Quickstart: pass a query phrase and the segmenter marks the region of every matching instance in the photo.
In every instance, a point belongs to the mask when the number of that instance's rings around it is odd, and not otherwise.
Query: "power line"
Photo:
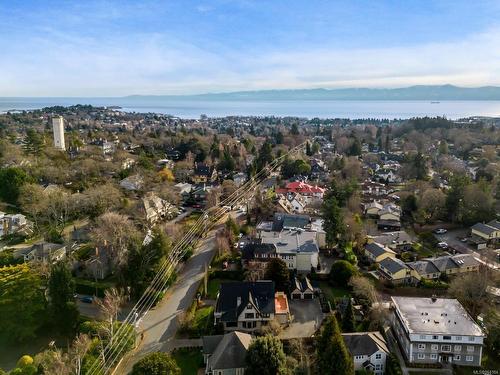
[[[174,246],[166,260],[162,264],[148,287],[127,316],[120,327],[113,336],[118,337],[118,341],[116,344],[112,339],[104,349],[102,359],[96,359],[88,371],[87,375],[93,375],[100,369],[106,373],[120,357],[125,348],[126,340],[130,332],[126,329],[126,325],[136,321],[138,317],[142,317],[147,314],[158,298],[158,293],[163,290],[168,282],[173,270],[186,252],[189,246],[194,246],[201,236],[214,226],[227,212],[226,206],[234,206],[257,187],[267,175],[279,167],[285,158],[289,155],[298,151],[303,148],[306,142],[305,142],[291,149],[286,153],[275,159],[239,188],[216,206],[204,211],[195,223],[178,243]],[[127,333],[120,337],[125,332]]]

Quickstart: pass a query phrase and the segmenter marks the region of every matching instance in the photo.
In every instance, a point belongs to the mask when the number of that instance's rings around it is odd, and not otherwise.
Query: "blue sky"
[[[399,87],[416,84],[438,84],[449,83],[466,86],[500,85],[500,1],[372,1],[316,1],[312,0],[222,1],[104,1],[26,1],[0,2],[0,96],[115,96],[135,94],[175,94],[265,89],[327,87]]]

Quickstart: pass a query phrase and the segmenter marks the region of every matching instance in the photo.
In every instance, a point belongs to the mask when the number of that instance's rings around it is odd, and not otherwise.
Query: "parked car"
[[[86,303],[93,303],[93,299],[94,300],[92,296],[84,296],[80,298],[80,301]]]
[[[446,249],[448,248],[448,244],[445,242],[439,242],[437,245],[437,247],[442,249]]]
[[[436,234],[443,234],[447,233],[447,230],[443,228],[437,228],[439,229],[435,229],[434,232]]]

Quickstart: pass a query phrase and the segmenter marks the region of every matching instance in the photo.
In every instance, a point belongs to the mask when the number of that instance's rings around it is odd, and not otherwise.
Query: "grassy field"
[[[203,367],[203,357],[200,348],[183,348],[181,349],[176,349],[172,354],[177,363],[181,370],[181,375],[196,375],[199,368]]]
[[[352,294],[351,293],[348,289],[333,287],[327,282],[322,280],[319,284],[320,287],[323,292],[332,305],[333,308],[335,301],[335,300],[344,297],[350,296]]]
[[[226,281],[221,279],[215,278],[217,279],[213,279],[209,280],[208,284],[208,288],[207,297],[205,298],[212,299],[216,299],[219,289],[221,282]]]

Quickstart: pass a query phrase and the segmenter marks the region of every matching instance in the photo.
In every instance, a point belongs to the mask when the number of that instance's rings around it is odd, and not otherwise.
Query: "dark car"
[[[85,296],[80,298],[80,301],[86,303],[93,303],[93,299],[94,300],[92,296]]]

